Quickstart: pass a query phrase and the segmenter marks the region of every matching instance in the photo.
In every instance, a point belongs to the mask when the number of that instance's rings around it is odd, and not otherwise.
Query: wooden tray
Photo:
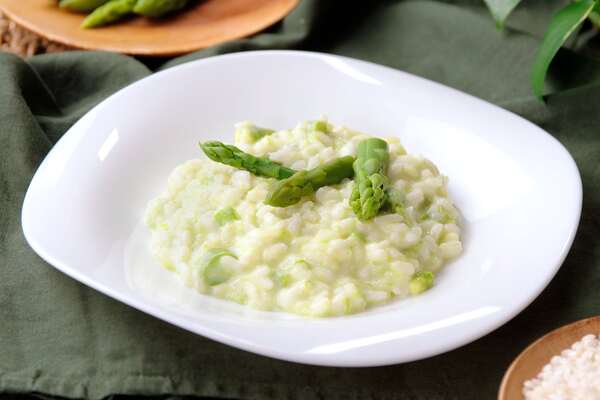
[[[284,17],[296,6],[299,0],[211,0],[197,1],[185,10],[163,19],[157,20],[135,17],[121,23],[97,29],[81,29],[79,25],[85,16],[59,9],[53,0],[0,0],[0,9],[17,23],[47,39],[70,46],[83,49],[112,51],[135,55],[158,56],[172,56],[190,52],[255,33],[271,25]]]

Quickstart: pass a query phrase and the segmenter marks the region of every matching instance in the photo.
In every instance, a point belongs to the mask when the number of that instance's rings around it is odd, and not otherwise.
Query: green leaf
[[[595,11],[592,11],[589,16],[589,18],[596,27],[600,28],[600,3],[598,3],[595,9]]]
[[[545,78],[552,60],[558,51],[567,39],[588,16],[597,2],[588,0],[572,3],[558,11],[551,19],[550,24],[538,49],[532,69],[531,74],[531,83],[534,94],[540,99],[542,99]]]
[[[484,0],[492,15],[498,27],[503,27],[504,23],[506,19],[512,11],[522,0]]]

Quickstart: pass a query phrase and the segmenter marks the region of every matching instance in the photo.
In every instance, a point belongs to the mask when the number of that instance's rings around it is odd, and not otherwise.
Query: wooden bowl
[[[575,322],[552,331],[536,341],[524,350],[513,362],[508,369],[503,378],[500,388],[498,398],[500,400],[519,400],[523,399],[522,391],[524,382],[537,376],[540,372],[543,366],[547,364],[553,356],[558,355],[564,350],[568,348],[587,334],[600,334],[600,316],[597,316]]]
[[[158,56],[172,56],[190,52],[255,33],[271,25],[284,17],[298,4],[299,0],[197,0],[189,7],[166,18],[154,19],[135,17],[113,25],[94,29],[81,29],[79,26],[85,15],[68,12],[59,8],[53,0],[0,0],[0,10],[17,23],[43,37],[55,42],[82,49],[111,51],[135,55]]]

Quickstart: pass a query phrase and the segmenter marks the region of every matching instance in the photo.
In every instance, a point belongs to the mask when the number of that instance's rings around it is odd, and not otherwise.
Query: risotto
[[[349,204],[354,182],[346,178],[338,184],[321,187],[313,194],[288,207],[274,207],[264,203],[275,179],[256,176],[247,171],[212,161],[204,157],[186,162],[175,169],[169,178],[166,191],[148,205],[144,221],[152,232],[151,252],[162,265],[180,276],[184,284],[194,288],[199,292],[259,309],[322,317],[356,313],[371,307],[420,293],[431,286],[433,276],[448,261],[458,256],[462,250],[457,210],[447,196],[447,178],[440,174],[434,164],[420,156],[408,154],[396,138],[388,138],[389,158],[387,169],[388,188],[401,198],[402,207],[381,212],[369,221],[357,218]],[[308,121],[291,129],[274,132],[262,130],[247,122],[236,125],[235,146],[252,155],[266,157],[294,170],[307,170],[343,156],[355,156],[358,143],[370,136],[347,128],[335,127],[325,121]]]

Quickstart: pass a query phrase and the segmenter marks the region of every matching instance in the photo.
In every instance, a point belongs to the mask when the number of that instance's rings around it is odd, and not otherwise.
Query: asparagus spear
[[[79,12],[86,12],[84,13],[90,12],[102,5],[106,3],[109,0],[61,0],[58,7],[66,9],[70,11]]]
[[[82,28],[92,28],[108,24],[118,20],[132,13],[137,0],[110,0],[96,9],[84,19],[81,25]]]
[[[313,194],[319,187],[340,183],[343,179],[352,177],[354,173],[352,166],[354,159],[352,156],[347,156],[336,159],[311,170],[303,171],[299,171],[290,177],[275,184],[265,201],[266,204],[277,207],[286,207],[299,202],[301,198]]]
[[[246,170],[258,176],[269,177],[279,179],[284,179],[293,175],[295,171],[267,158],[257,157],[247,153],[232,145],[227,145],[217,141],[208,141],[199,145],[203,151],[211,160],[225,164],[240,169]]]
[[[138,0],[133,11],[138,14],[150,17],[160,17],[170,12],[178,10],[184,7],[188,2],[188,0]]]
[[[367,220],[376,216],[379,210],[386,201],[387,196],[386,191],[387,180],[385,173],[389,157],[387,144],[384,140],[377,138],[370,138],[360,142],[358,146],[357,158],[353,165],[355,176],[355,184],[350,199],[350,205],[357,217],[362,220]]]

